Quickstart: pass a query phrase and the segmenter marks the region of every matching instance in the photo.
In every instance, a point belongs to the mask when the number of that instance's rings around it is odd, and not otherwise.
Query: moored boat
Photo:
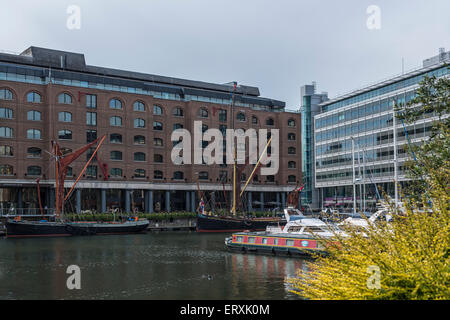
[[[304,216],[298,209],[292,208],[288,208],[284,210],[287,222],[284,227],[278,226],[268,226],[264,232],[244,232],[234,233],[232,236],[225,239],[225,245],[230,251],[259,253],[266,254],[296,256],[310,255],[313,253],[322,254],[326,254],[326,247],[328,242],[335,242],[334,237],[339,234],[343,236],[346,235],[335,226],[327,224],[321,220]]]
[[[247,230],[254,231],[264,231],[268,225],[275,223],[279,223],[284,225],[286,221],[279,217],[230,217],[210,216],[203,214],[198,214],[197,219],[197,232],[235,232]]]
[[[149,225],[149,220],[136,220],[134,221],[128,221],[121,223],[112,223],[84,222],[75,222],[67,223],[66,229],[73,235],[99,235],[120,234],[124,234],[141,233],[146,231]]]
[[[6,230],[6,234],[5,232],[7,238],[11,237],[52,237],[73,236],[66,228],[67,224],[62,222],[36,221],[7,220],[5,224]]]
[[[149,225],[149,220],[142,220],[119,222],[110,222],[106,223],[92,222],[60,222],[8,220],[5,225],[6,227],[6,238],[13,238],[38,237],[54,237],[92,235],[124,234],[141,233],[146,231]]]

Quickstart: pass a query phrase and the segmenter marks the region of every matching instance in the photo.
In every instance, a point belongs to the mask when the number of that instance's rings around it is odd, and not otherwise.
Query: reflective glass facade
[[[376,204],[375,186],[381,186],[383,190],[392,196],[394,192],[394,186],[393,182],[395,169],[394,160],[394,114],[393,107],[394,103],[406,103],[414,98],[415,92],[424,76],[449,77],[449,69],[442,64],[438,64],[433,68],[424,69],[421,73],[417,71],[410,75],[406,74],[396,81],[392,80],[389,85],[383,86],[347,97],[339,101],[334,100],[321,104],[322,113],[315,117],[315,187],[320,189],[321,202],[322,206],[353,207],[353,177],[357,181],[356,196],[358,200],[357,206],[363,206],[360,202],[361,198],[366,199],[367,209]],[[408,143],[420,144],[430,134],[432,123],[436,118],[435,114],[429,113],[424,115],[413,125],[404,126],[401,121],[397,121],[395,130],[397,143],[397,171],[400,183],[404,183],[407,179],[404,170],[404,162],[409,156],[407,149]],[[353,176],[352,158],[355,162],[355,176]],[[354,140],[354,154],[352,157],[352,136]]]

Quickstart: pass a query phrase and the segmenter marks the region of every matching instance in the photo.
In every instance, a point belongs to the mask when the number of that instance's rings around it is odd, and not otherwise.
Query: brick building
[[[194,121],[202,121],[204,128],[230,129],[234,117],[234,128],[280,129],[280,168],[276,176],[257,176],[248,188],[245,199],[250,209],[259,210],[283,205],[287,194],[301,179],[300,113],[286,112],[284,102],[260,97],[259,88],[238,85],[234,94],[234,108],[231,103],[233,84],[214,84],[86,65],[83,54],[31,47],[19,55],[0,53],[0,209],[4,212],[12,208],[29,212],[38,209],[36,179],[40,179],[43,206],[54,207],[54,160],[50,155],[51,141],[55,140],[69,153],[104,135],[106,139],[99,151],[99,161],[94,161],[83,175],[73,195],[66,204],[67,211],[95,210],[102,213],[112,208],[120,208],[127,212],[135,210],[148,212],[182,210],[194,211],[197,203],[197,178],[202,190],[217,191],[208,195],[216,203],[225,202],[224,186],[227,191],[227,202],[231,199],[229,193],[233,165],[174,165],[171,160],[171,132],[177,128],[184,128],[192,132]],[[65,186],[70,188],[90,156],[88,151],[74,162],[69,171]],[[244,178],[249,176],[253,166],[248,166],[244,171]],[[106,165],[105,171],[100,167],[102,163]]]

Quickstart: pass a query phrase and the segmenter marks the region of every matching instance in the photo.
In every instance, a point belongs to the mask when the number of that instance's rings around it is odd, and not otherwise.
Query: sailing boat
[[[200,201],[200,210],[197,216],[197,232],[234,232],[247,230],[258,231],[266,230],[267,225],[275,223],[285,223],[282,217],[253,217],[249,216],[244,212],[238,215],[237,209],[241,210],[242,206],[240,200],[247,186],[252,179],[255,173],[261,164],[261,160],[270,145],[272,138],[270,138],[258,160],[251,174],[247,180],[241,192],[240,189],[240,178],[243,166],[238,166],[236,162],[236,147],[233,142],[234,149],[233,152],[233,173],[232,196],[232,205],[230,211],[230,215],[226,216],[217,216],[210,214],[205,214],[204,209],[204,201],[203,194],[198,190]],[[234,129],[234,116],[233,112],[234,100],[234,94],[236,90],[237,83],[234,81],[234,88],[232,93],[231,110],[231,129]],[[245,165],[249,164],[247,157]]]
[[[121,223],[107,223],[87,222],[78,223],[65,221],[63,216],[64,210],[64,203],[70,196],[81,177],[84,173],[99,149],[106,137],[106,135],[100,138],[71,153],[63,155],[61,149],[56,141],[52,141],[52,155],[55,159],[56,217],[55,221],[23,221],[20,216],[12,220],[8,220],[5,224],[6,228],[6,237],[47,237],[62,236],[83,235],[135,233],[145,231],[149,224],[149,220],[138,220],[136,216],[135,221],[128,221]],[[64,183],[69,165],[73,162],[85,152],[98,143],[95,150],[67,194],[64,194]],[[37,180],[39,202],[41,214],[43,213],[40,197],[39,186],[39,180]]]

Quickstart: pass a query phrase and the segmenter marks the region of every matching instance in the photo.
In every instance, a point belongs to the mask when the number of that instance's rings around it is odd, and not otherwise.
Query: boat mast
[[[397,147],[397,137],[396,122],[395,101],[393,101],[393,133],[394,153],[394,179],[395,197],[395,201],[394,206],[395,204],[395,209],[397,209],[398,199],[398,168]]]
[[[233,149],[233,197],[232,201],[233,201],[231,212],[232,212],[233,216],[236,216],[236,200],[237,202],[236,195],[236,148],[234,139],[234,137],[232,141]],[[234,96],[236,89],[237,85],[237,81],[233,83],[233,88],[231,106],[231,129],[235,130],[234,129]]]
[[[354,138],[353,136],[351,137],[352,143],[352,164],[353,188],[353,213],[356,214],[356,188],[355,181],[356,183],[355,176],[355,169],[354,152]]]

